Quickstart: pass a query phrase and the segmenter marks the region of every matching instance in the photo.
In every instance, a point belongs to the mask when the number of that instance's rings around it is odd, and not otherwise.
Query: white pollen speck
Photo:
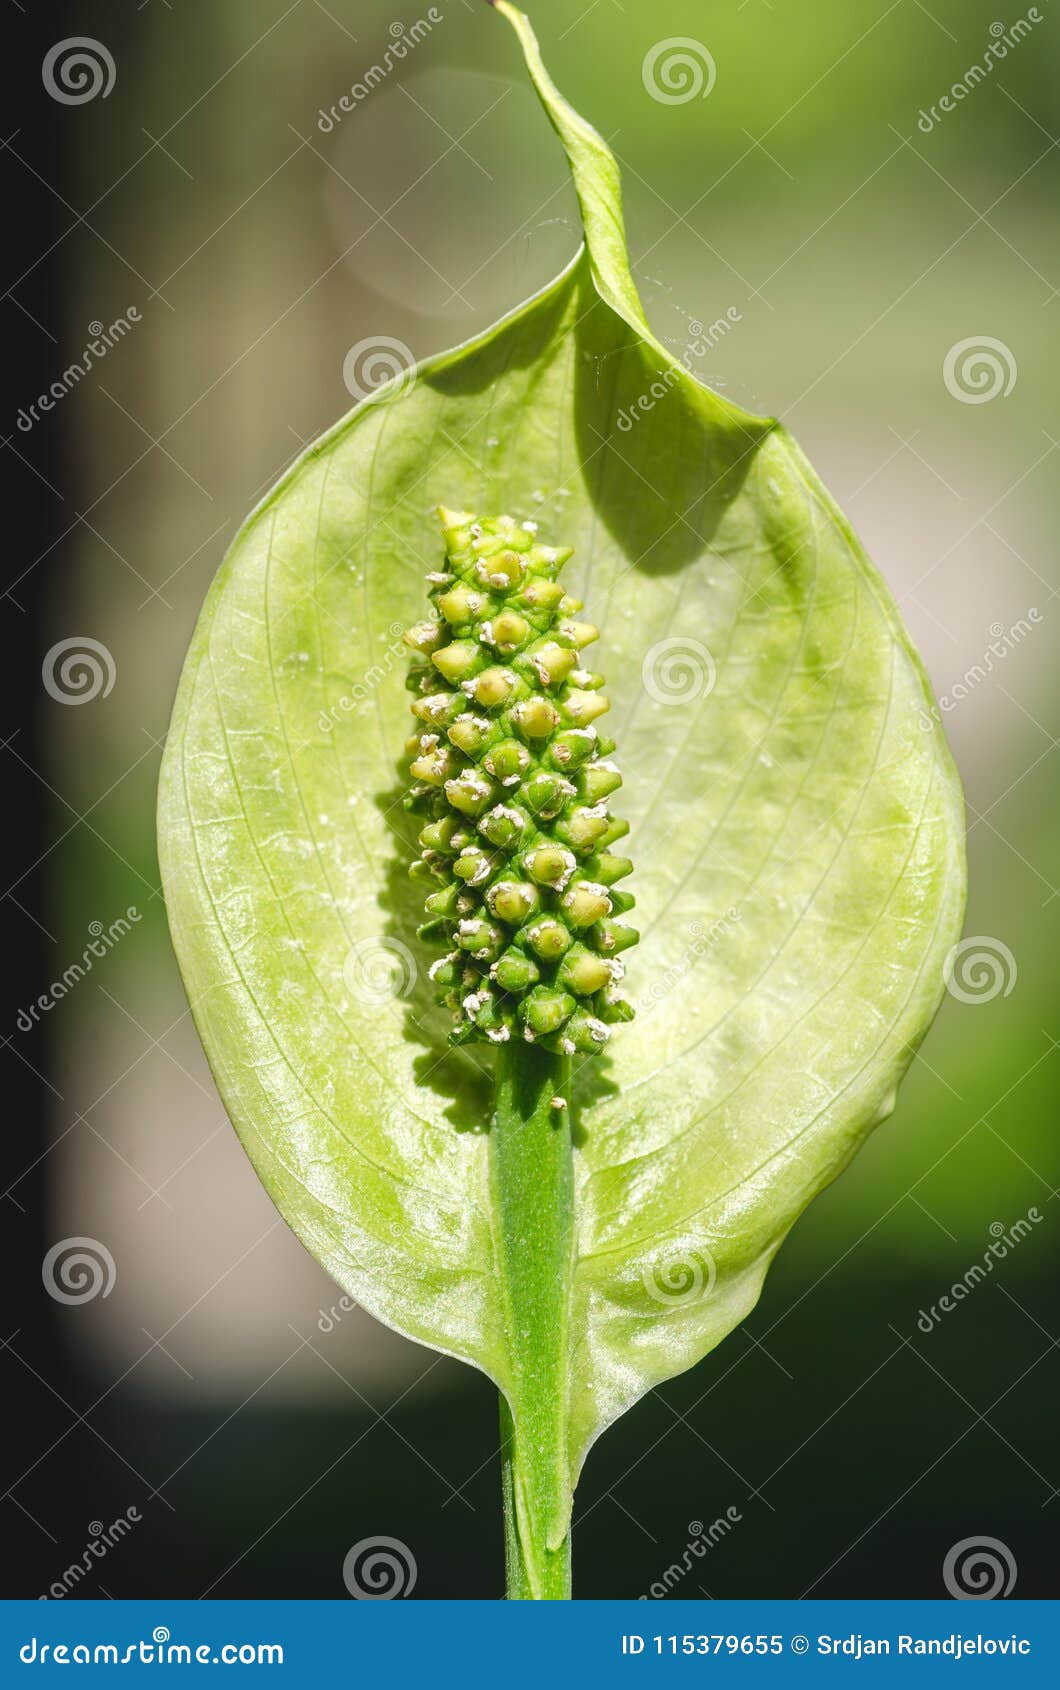
[[[318,824],[325,826],[329,824],[329,816],[325,813],[318,813]]]
[[[564,1110],[567,1106],[566,1101],[562,1096],[556,1095],[550,1101],[550,1108],[557,1110]]]
[[[486,1034],[487,1038],[490,1042],[499,1043],[507,1042],[510,1037],[510,1029],[505,1025],[495,1029],[488,1029]]]
[[[539,526],[538,523],[532,520],[526,520],[521,525],[524,531],[533,534],[537,534]]]
[[[560,853],[564,866],[560,877],[552,883],[555,889],[561,892],[565,890],[577,865],[576,859],[572,853],[564,849]]]
[[[605,898],[610,906],[611,902],[607,888],[601,883],[584,880],[578,884],[591,894]]]
[[[473,886],[479,885],[489,875],[491,866],[490,861],[487,857],[483,856],[466,884]],[[467,847],[460,854],[461,858],[477,855],[477,847]]]

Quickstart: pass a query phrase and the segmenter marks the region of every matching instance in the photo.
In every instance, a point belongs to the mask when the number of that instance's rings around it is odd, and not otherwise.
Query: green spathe
[[[504,1393],[508,1541],[516,1595],[563,1595],[571,1492],[592,1441],[649,1388],[697,1362],[753,1308],[770,1261],[792,1224],[884,1116],[943,993],[942,965],[959,932],[963,899],[962,807],[955,774],[919,662],[885,586],[789,434],[700,386],[649,330],[629,269],[615,159],[548,81],[526,19],[501,1],[575,174],[587,242],[557,281],[482,337],[376,392],[306,452],[241,528],[210,591],[184,670],[163,766],[159,840],[170,923],[193,1011],[229,1114],[278,1209],[345,1291],[399,1331],[484,1369]],[[570,582],[599,620],[638,871],[637,1016],[590,1062],[510,1043],[446,1051],[446,1025],[411,948],[425,893],[404,871],[424,817],[406,818],[395,770],[408,729],[408,700],[393,631],[422,617],[422,561],[435,553],[433,506],[442,501],[541,521],[541,535],[576,547]],[[509,698],[518,680],[502,655],[475,679],[475,710]],[[602,842],[584,868],[616,903],[629,860]],[[583,774],[592,744],[581,726],[554,733],[572,783]],[[660,379],[667,394],[632,432],[616,418]],[[678,640],[698,666],[673,697],[667,662]]]

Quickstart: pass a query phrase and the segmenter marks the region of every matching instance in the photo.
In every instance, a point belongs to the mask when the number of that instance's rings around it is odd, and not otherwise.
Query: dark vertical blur
[[[62,1533],[54,1523],[81,1512],[77,1466],[63,1459],[41,1462],[30,1501],[16,1488],[40,1452],[62,1438],[74,1417],[67,1405],[77,1390],[76,1369],[57,1341],[39,1269],[46,1247],[45,1202],[48,1125],[58,1053],[44,1032],[29,1044],[13,1029],[28,996],[47,976],[55,939],[48,922],[46,890],[50,800],[40,699],[44,600],[62,590],[72,558],[57,547],[77,500],[73,445],[67,430],[58,427],[46,441],[19,434],[14,415],[26,396],[39,393],[51,378],[68,280],[59,243],[71,217],[59,198],[70,191],[67,157],[41,86],[39,66],[50,44],[69,21],[66,4],[47,8],[7,8],[0,66],[4,139],[0,163],[5,211],[3,326],[3,479],[6,520],[0,604],[4,678],[0,762],[4,820],[0,830],[0,1015],[4,1130],[0,1136],[0,1272],[4,1289],[0,1344],[0,1386],[12,1428],[3,1446],[3,1529],[17,1549],[17,1594],[35,1593],[52,1572]]]

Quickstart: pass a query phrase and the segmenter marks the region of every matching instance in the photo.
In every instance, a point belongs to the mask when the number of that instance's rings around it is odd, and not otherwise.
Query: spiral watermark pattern
[[[962,940],[949,951],[944,964],[943,976],[947,991],[961,1003],[977,1004],[991,1001],[999,996],[1007,997],[1015,986],[1018,975],[1017,961],[1009,947],[997,938],[987,935],[977,935]]]
[[[359,1004],[370,1009],[381,1009],[394,999],[405,995],[417,979],[417,965],[411,952],[400,940],[368,938],[354,944],[343,962],[343,978],[348,989]]]
[[[964,1539],[952,1546],[945,1558],[942,1571],[945,1588],[955,1600],[992,1600],[1009,1596],[1016,1585],[1017,1565],[1011,1550],[1000,1540],[987,1536]]]
[[[715,60],[706,45],[692,37],[675,36],[658,41],[649,50],[642,63],[642,81],[647,92],[657,102],[669,105],[680,105],[709,95],[715,85],[717,73]]]
[[[417,1566],[415,1558],[407,1545],[391,1536],[362,1539],[348,1550],[343,1562],[343,1581],[351,1596],[359,1600],[393,1600],[410,1596],[416,1584]]]
[[[343,361],[343,381],[351,396],[358,402],[387,384],[391,384],[386,396],[388,400],[399,398],[413,385],[416,375],[414,354],[404,342],[388,335],[364,338],[351,346]]]
[[[85,636],[72,636],[58,642],[47,651],[42,664],[42,678],[45,689],[54,701],[68,705],[77,705],[90,702],[99,697],[107,697],[113,688],[116,676],[115,660],[107,647],[95,639]]]
[[[947,353],[943,365],[943,378],[947,391],[961,403],[976,405],[987,403],[998,396],[1007,397],[1016,383],[1018,371],[1016,359],[1010,348],[1002,340],[983,335],[969,337],[954,344]]]
[[[54,100],[67,105],[84,105],[100,96],[105,99],[112,90],[116,76],[115,61],[108,48],[96,39],[88,37],[72,37],[60,41],[50,48],[42,63],[42,81],[47,92]]]
[[[671,1307],[686,1304],[709,1296],[716,1282],[717,1268],[713,1257],[707,1249],[679,1249],[672,1254],[658,1258],[646,1264],[641,1273],[641,1282],[650,1297],[658,1303]]]
[[[683,707],[710,694],[716,683],[717,675],[716,664],[709,650],[701,642],[686,636],[675,636],[657,642],[646,652],[642,664],[642,682],[649,696],[660,705]]]
[[[69,1305],[79,1305],[110,1294],[116,1280],[116,1263],[109,1249],[98,1240],[84,1237],[71,1237],[59,1241],[48,1250],[42,1262],[42,1281],[47,1292],[55,1301]]]

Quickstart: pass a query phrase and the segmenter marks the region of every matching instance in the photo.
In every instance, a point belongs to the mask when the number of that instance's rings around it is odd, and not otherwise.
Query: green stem
[[[512,1375],[509,1395],[500,1402],[508,1598],[513,1599],[565,1599],[570,1597],[570,1489],[567,1432],[569,1392],[569,1302],[573,1249],[573,1178],[569,1097],[569,1060],[514,1040],[499,1051],[496,1104],[491,1135],[492,1171],[499,1217],[499,1244],[512,1356]],[[567,1107],[553,1107],[554,1098],[563,1098]]]

